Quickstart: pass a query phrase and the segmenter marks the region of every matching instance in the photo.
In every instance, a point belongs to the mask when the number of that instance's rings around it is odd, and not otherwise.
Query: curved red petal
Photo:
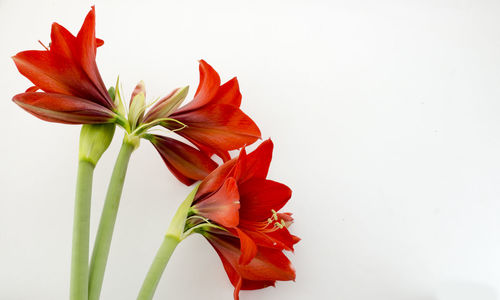
[[[35,92],[39,90],[40,89],[36,86],[32,86],[28,88],[25,92]]]
[[[203,60],[200,60],[199,68],[200,76],[200,82],[194,97],[192,101],[187,104],[179,109],[178,112],[186,112],[198,109],[203,106],[211,102],[214,97],[217,93],[219,89],[220,83],[220,78],[217,72],[207,63]]]
[[[231,159],[231,157],[228,151],[223,150],[214,148],[201,143],[197,140],[195,140],[192,138],[188,136],[182,136],[191,142],[194,145],[208,156],[216,155],[221,158],[224,162],[226,162]],[[165,122],[165,127],[170,129],[169,126],[173,122]]]
[[[180,115],[172,115],[173,118],[187,125],[187,127],[175,133],[195,141],[208,147],[216,152],[217,150],[226,151],[237,149],[255,142],[261,135],[259,129],[252,119],[245,114],[238,108],[226,104],[205,106],[201,109]]]
[[[272,286],[274,287],[276,281],[272,280],[251,280],[242,278],[241,290],[253,290],[262,289],[267,287]]]
[[[235,288],[233,295],[235,300],[239,300],[239,290],[253,290],[265,288],[271,286],[275,286],[275,281],[259,281],[244,279],[239,275],[229,262],[214,245],[215,252],[216,251],[220,258],[227,275],[231,283]]]
[[[266,179],[272,158],[273,148],[273,142],[269,139],[260,144],[256,149],[247,155],[245,163],[245,170],[242,174],[240,179],[240,183],[253,178],[258,179]]]
[[[96,38],[96,47],[100,47],[104,45],[104,41],[102,39]]]
[[[239,264],[239,260],[241,253],[238,239],[233,237],[219,235],[207,234],[205,236],[222,257],[223,256],[236,272],[238,274],[244,279],[262,281],[273,281],[277,280],[286,281],[295,279],[295,271],[287,257],[279,250],[258,247],[257,255],[252,259],[250,263],[245,265]]]
[[[212,171],[217,167],[217,163],[212,160],[202,152],[186,144],[171,138],[155,135],[151,141],[172,173],[183,183],[187,185],[190,185],[195,182],[203,179]]]
[[[234,295],[234,299],[237,300],[239,299],[239,292],[241,287],[242,279],[236,271],[232,266],[217,249],[215,246],[214,248],[219,256],[223,264],[223,266],[230,281],[235,288],[233,295]]]
[[[292,213],[287,212],[285,213],[279,213],[277,214],[278,218],[284,221],[285,223],[285,227],[289,228],[288,227],[292,224],[294,220],[292,216]]]
[[[57,23],[53,23],[51,31],[51,38],[50,53],[63,57],[69,60],[73,60],[73,57],[76,51],[75,46],[76,48],[76,38],[65,28]]]
[[[226,179],[230,174],[236,163],[236,159],[232,159],[216,168],[216,169],[203,179],[199,187],[195,197],[194,203],[195,203],[207,195],[214,192],[220,188]]]
[[[271,210],[278,211],[284,206],[291,197],[292,192],[290,188],[283,184],[271,180],[261,179],[250,179],[239,185],[240,199],[241,204],[240,209],[240,218],[243,219],[259,221],[268,219],[271,214]]]
[[[243,231],[259,246],[281,250],[294,251],[293,246],[298,242],[297,237],[293,235],[285,228],[278,229],[274,231],[270,232],[262,232],[253,230],[251,228]]]
[[[81,28],[76,37],[76,42],[78,54],[78,58],[82,68],[90,79],[94,86],[98,87],[97,91],[101,94],[102,100],[106,101],[109,107],[113,107],[114,104],[107,91],[97,67],[96,62],[96,53],[97,45],[95,33],[95,8],[93,5],[92,8],[87,15]]]
[[[59,93],[69,95],[77,95],[81,94],[77,88],[79,84],[88,88],[91,89],[91,86],[87,84],[86,77],[79,74],[70,67],[72,63],[66,59],[62,59],[59,61],[55,60],[49,51],[42,51],[31,50],[21,52],[12,57],[19,72],[31,81],[35,85],[46,92]]]
[[[222,185],[217,191],[198,201],[193,207],[197,214],[205,217],[216,222],[221,225],[227,227],[233,227],[238,225],[239,219],[239,196],[237,184],[234,178],[227,178]]]
[[[244,279],[255,280],[278,280],[282,281],[295,280],[295,271],[289,259],[279,250],[267,248],[259,248],[257,255],[248,265],[237,265],[235,269]]]
[[[114,120],[114,113],[106,108],[102,106],[84,99],[71,96],[49,93],[31,92],[15,95],[12,100],[21,107],[30,113],[45,121],[69,124],[87,124],[106,123]]]
[[[235,77],[225,83],[219,88],[217,93],[214,97],[212,104],[226,104],[234,106],[239,107],[241,103],[242,96],[240,92],[239,87],[238,81],[236,77]]]
[[[257,246],[253,240],[243,231],[238,228],[235,228],[235,229],[240,240],[240,248],[241,254],[238,261],[239,264],[245,265],[249,264],[252,259],[257,255]]]

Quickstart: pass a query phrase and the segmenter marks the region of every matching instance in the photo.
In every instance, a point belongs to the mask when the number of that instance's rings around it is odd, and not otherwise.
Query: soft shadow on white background
[[[293,212],[297,220],[292,230],[303,239],[291,257],[297,270],[297,282],[279,282],[276,288],[241,293],[241,299],[437,300],[497,300],[500,287],[500,37],[499,1],[357,1],[96,1],[98,36],[106,42],[98,51],[98,64],[107,85],[112,85],[120,74],[126,95],[140,79],[145,80],[149,100],[162,96],[175,88],[189,83],[193,92],[198,82],[197,60],[203,58],[219,72],[224,81],[238,75],[243,95],[243,108],[261,127],[264,138],[271,137],[277,146],[269,177],[290,185],[295,193],[285,210]],[[3,123],[0,153],[0,300],[67,299],[75,176],[79,127],[45,123],[31,116],[11,102],[11,96],[26,89],[30,83],[17,72],[10,57],[21,50],[42,49],[37,40],[49,42],[50,25],[54,20],[76,33],[92,3],[87,1],[26,1],[0,0],[0,109]],[[174,180],[153,148],[145,141],[132,157],[101,299],[134,299],[144,276],[175,208],[190,190]],[[181,243],[160,283],[156,299],[232,299],[232,289],[216,254],[200,236]],[[92,238],[95,231],[106,188],[122,135],[118,130],[114,142],[95,171]]]

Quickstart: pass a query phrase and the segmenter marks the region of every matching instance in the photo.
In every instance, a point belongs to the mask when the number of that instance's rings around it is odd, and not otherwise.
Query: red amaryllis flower
[[[287,228],[294,221],[290,213],[277,213],[287,202],[291,196],[291,191],[286,185],[266,179],[272,156],[273,145],[270,139],[260,145],[256,150],[247,155],[244,149],[240,152],[239,157],[226,162],[215,170],[202,181],[193,202],[192,211],[195,215],[205,218],[219,227],[208,226],[200,228],[210,228],[197,231],[204,235],[219,255],[230,280],[235,287],[234,298],[238,299],[239,289],[258,289],[273,285],[278,281],[295,280],[295,272],[288,258],[283,254],[283,250],[293,251],[293,247],[300,239],[289,232]],[[200,225],[196,222],[189,226]]]
[[[53,23],[51,33],[51,42],[49,48],[43,51],[32,50],[21,52],[12,57],[20,73],[30,80],[35,86],[30,88],[24,93],[19,94],[13,97],[14,102],[30,113],[41,119],[52,122],[72,124],[111,123],[115,117],[113,101],[109,95],[99,73],[96,63],[96,48],[103,44],[103,40],[95,39],[95,10],[93,6],[76,37],[72,35],[69,31],[57,23]],[[42,92],[36,92],[39,88]]]
[[[205,61],[201,60],[199,68],[200,72],[200,83],[193,100],[183,107],[178,108],[187,93],[187,89],[179,89],[174,91],[169,95],[159,100],[142,118],[142,123],[153,123],[157,120],[166,120],[158,123],[166,128],[172,130],[192,143],[196,148],[174,139],[156,135],[149,136],[149,138],[162,157],[167,166],[180,181],[187,185],[191,184],[206,177],[218,165],[210,158],[214,153],[224,160],[230,159],[228,151],[240,148],[253,143],[260,137],[260,131],[256,124],[239,108],[241,103],[241,94],[239,90],[238,81],[234,78],[221,85],[218,73]]]

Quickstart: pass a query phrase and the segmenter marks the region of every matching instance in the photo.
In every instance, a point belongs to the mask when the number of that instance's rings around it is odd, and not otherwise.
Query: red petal
[[[252,259],[257,255],[257,246],[253,240],[244,232],[238,228],[235,228],[236,231],[240,240],[240,246],[241,254],[238,263],[244,265],[245,265],[249,264]]]
[[[243,279],[255,280],[260,281],[291,280],[295,280],[295,272],[289,260],[281,251],[267,248],[259,248],[256,256],[248,265],[242,265],[238,263],[241,252],[240,252],[238,239],[231,237],[219,235],[206,234],[207,238],[212,245],[227,261]]]
[[[235,284],[235,289],[233,293],[234,300],[239,300],[239,293],[241,289],[242,284],[242,280],[243,281],[241,277],[240,276],[236,285]]]
[[[227,227],[233,227],[238,225],[239,219],[239,215],[238,211],[240,207],[238,189],[236,182],[233,178],[227,178],[219,190],[197,202],[193,207],[197,214],[205,217],[216,222],[221,225]]]
[[[251,290],[262,289],[271,286],[275,286],[275,281],[273,280],[254,280],[242,279],[241,290]]]
[[[195,203],[207,195],[214,192],[220,188],[224,182],[231,172],[236,162],[236,159],[232,159],[216,168],[216,169],[203,179],[198,189],[194,202]]]
[[[84,99],[59,94],[35,92],[30,92],[17,95],[13,97],[13,101],[27,111],[41,119],[52,122],[71,124],[86,124],[105,123],[113,121],[114,117],[114,113],[102,106]]]
[[[192,147],[174,139],[157,135],[151,141],[160,154],[165,163],[172,173],[184,184],[189,185],[196,181],[204,179],[207,175],[217,167],[217,163],[212,160],[200,151]]]
[[[36,51],[33,50],[21,52],[12,57],[20,73],[26,77],[35,85],[46,92],[53,93],[57,93],[69,95],[82,95],[84,98],[89,93],[83,93],[81,89],[93,90],[93,89],[87,78],[80,71],[73,69],[73,63],[61,57],[55,57],[48,51]]]
[[[279,213],[277,214],[279,219],[281,219],[285,222],[285,226],[288,228],[293,222],[294,220],[292,216],[292,213],[288,213],[288,212],[286,213]]]
[[[253,290],[265,288],[271,286],[275,286],[275,281],[259,281],[244,279],[240,277],[240,276],[232,266],[217,249],[214,247],[222,262],[225,270],[228,276],[230,281],[235,288],[233,295],[235,300],[239,300],[239,293],[240,289],[243,290]]]
[[[274,181],[262,179],[251,179],[239,185],[240,199],[241,204],[240,211],[240,218],[242,219],[259,221],[267,219],[272,214],[271,210],[277,211],[283,207],[291,197],[292,191],[285,185]]]
[[[237,271],[243,278],[253,280],[280,280],[282,281],[295,280],[295,271],[292,266],[290,261],[281,251],[267,248],[259,248],[257,255],[248,265],[238,265],[236,268]]]
[[[283,228],[270,232],[263,232],[250,230],[244,230],[247,235],[259,246],[271,248],[281,250],[294,251],[293,247],[300,239],[293,235],[291,235],[287,228]]]
[[[187,104],[179,109],[178,112],[186,112],[197,109],[209,103],[214,97],[217,93],[220,85],[220,78],[216,71],[207,63],[203,60],[200,60],[199,70],[200,74],[200,82],[194,97],[192,101]]]
[[[87,15],[81,28],[76,38],[77,49],[79,54],[79,61],[83,69],[92,82],[98,89],[103,99],[107,101],[109,105],[108,107],[113,107],[113,103],[102,80],[96,64],[96,50],[97,48],[95,32],[95,8],[93,5],[91,10]]]
[[[219,149],[215,149],[200,142],[188,136],[183,136],[199,149],[209,156],[216,155],[220,157],[224,162],[226,162],[231,159],[231,157],[228,151],[223,150]],[[167,125],[166,128],[170,127]],[[166,123],[164,124],[168,124],[169,123]]]
[[[101,47],[104,43],[104,41],[102,39],[96,38],[96,45],[97,47]]]
[[[212,104],[216,103],[219,104],[228,104],[236,107],[240,107],[242,96],[240,92],[239,87],[238,81],[236,77],[234,77],[219,88],[217,93],[214,97]]]
[[[36,86],[32,86],[28,88],[25,92],[35,92],[39,90],[40,89]]]
[[[53,23],[51,31],[51,38],[50,53],[63,57],[69,60],[73,60],[76,52],[76,38],[65,28],[57,23]]]
[[[187,125],[187,127],[177,132],[181,136],[188,138],[206,146],[214,150],[213,152],[217,152],[217,150],[226,151],[237,149],[254,142],[261,136],[260,131],[256,124],[245,114],[238,108],[225,104],[220,105],[206,106],[201,109],[180,115],[176,113],[171,117]]]
[[[239,300],[239,292],[241,288],[242,283],[242,279],[236,271],[232,266],[217,249],[218,248],[214,248],[219,256],[223,264],[223,266],[231,282],[235,288],[233,295],[234,295],[234,300]]]
[[[272,159],[273,147],[273,142],[269,139],[260,144],[256,149],[246,156],[245,169],[240,180],[241,183],[245,181],[253,178],[258,179],[265,179],[267,176],[269,168]]]

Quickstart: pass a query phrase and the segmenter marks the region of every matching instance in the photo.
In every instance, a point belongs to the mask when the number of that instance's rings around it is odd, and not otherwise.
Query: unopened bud
[[[166,118],[176,110],[182,103],[186,97],[189,90],[189,86],[188,86],[174,90],[172,93],[161,99],[149,110],[144,119],[144,123],[148,123],[161,118]]]
[[[135,88],[132,94],[129,110],[129,115],[128,117],[130,125],[133,130],[143,118],[146,107],[145,102],[145,85],[142,80]]]
[[[107,124],[87,124],[83,125],[81,131],[80,135],[79,156],[79,160],[84,160],[88,161],[94,165],[96,165],[102,155],[108,148],[112,140],[114,134],[115,128],[115,123],[109,123]]]

